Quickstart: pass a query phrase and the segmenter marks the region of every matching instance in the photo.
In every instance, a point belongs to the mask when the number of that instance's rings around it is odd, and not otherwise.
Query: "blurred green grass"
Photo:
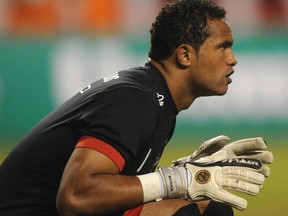
[[[287,203],[288,197],[288,186],[286,184],[288,177],[288,164],[287,159],[288,151],[288,147],[283,144],[285,143],[273,143],[273,146],[269,146],[269,149],[273,152],[274,156],[274,160],[273,164],[269,165],[271,169],[271,176],[265,181],[265,185],[261,191],[256,197],[246,196],[245,197],[248,201],[248,206],[245,211],[241,211],[235,210],[235,216],[288,216],[288,207]],[[183,145],[177,145],[177,139],[175,143],[175,140],[172,145],[168,145],[159,164],[166,166],[171,165],[171,161],[176,159],[190,154],[196,146],[190,147]],[[6,141],[4,146],[2,141],[1,143],[0,150],[0,162],[2,162],[4,158],[15,144],[16,142]]]

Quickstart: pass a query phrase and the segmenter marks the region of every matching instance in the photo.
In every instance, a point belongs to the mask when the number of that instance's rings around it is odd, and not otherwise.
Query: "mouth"
[[[234,69],[233,71],[231,71],[225,76],[228,78],[234,73]]]
[[[228,84],[232,83],[232,79],[230,77],[234,72],[235,71],[230,71],[226,76],[228,79]]]

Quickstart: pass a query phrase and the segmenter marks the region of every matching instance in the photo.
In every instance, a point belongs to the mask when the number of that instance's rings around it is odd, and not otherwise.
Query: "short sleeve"
[[[121,154],[113,147],[110,145],[96,138],[92,137],[85,136],[80,139],[76,145],[76,148],[87,148],[92,149],[99,152],[103,154],[112,160],[118,168],[120,172],[122,171],[125,165],[125,161]]]
[[[103,94],[89,105],[85,110],[81,117],[81,137],[90,136],[97,138],[111,145],[125,158],[126,162],[135,157],[142,145],[149,141],[152,137],[158,121],[159,116],[157,104],[150,92],[145,92],[140,90],[129,88],[114,90]]]

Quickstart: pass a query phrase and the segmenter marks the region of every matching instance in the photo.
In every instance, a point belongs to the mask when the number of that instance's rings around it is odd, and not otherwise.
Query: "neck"
[[[178,112],[189,108],[197,97],[192,93],[189,87],[185,78],[185,73],[184,69],[180,69],[175,65],[171,64],[169,60],[165,60],[160,62],[150,59],[149,61],[153,66],[159,70],[164,77],[168,86],[169,90],[176,105]]]

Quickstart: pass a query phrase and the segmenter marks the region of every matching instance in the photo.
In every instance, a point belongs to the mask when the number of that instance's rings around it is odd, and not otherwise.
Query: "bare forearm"
[[[143,194],[141,184],[137,177],[126,176],[105,174],[101,174],[97,175],[92,175],[86,179],[83,176],[83,181],[87,181],[85,183],[86,187],[77,187],[76,185],[72,186],[73,190],[71,190],[68,188],[63,191],[65,193],[58,194],[57,203],[60,214],[63,213],[63,215],[101,215],[125,209],[128,209],[143,203]]]
[[[97,200],[98,210],[102,209],[105,212],[113,210],[113,211],[117,210],[128,209],[135,206],[139,205],[143,203],[143,194],[141,184],[137,177],[124,176],[118,175],[96,175],[91,178],[95,183],[92,191],[87,193],[87,199],[93,199],[93,197],[97,196]]]

